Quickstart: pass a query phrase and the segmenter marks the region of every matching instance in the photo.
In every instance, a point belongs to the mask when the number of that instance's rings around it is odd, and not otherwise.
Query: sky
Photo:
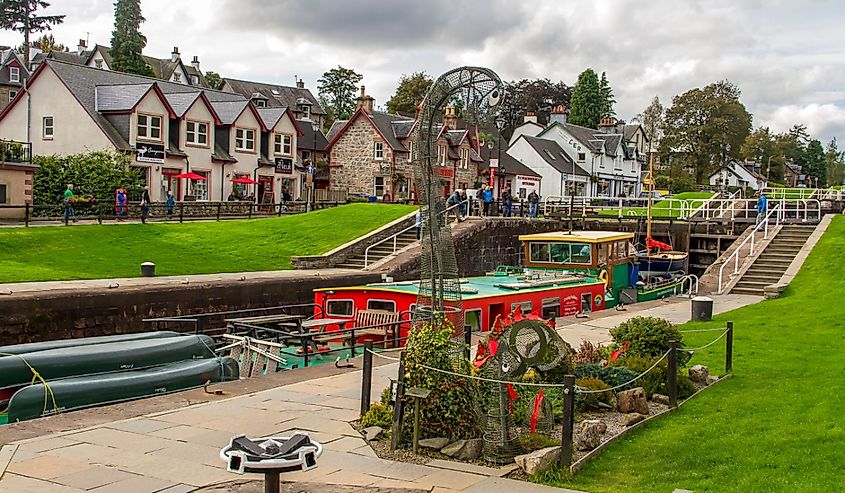
[[[140,28],[149,40],[144,54],[165,58],[177,45],[185,62],[198,55],[202,70],[213,70],[226,77],[293,85],[298,76],[316,94],[317,79],[328,69],[341,65],[363,74],[367,91],[381,106],[392,95],[401,75],[423,70],[432,76],[461,65],[485,66],[494,69],[504,81],[526,78],[548,78],[574,84],[579,73],[588,67],[607,74],[616,95],[616,116],[629,120],[644,109],[655,95],[668,107],[673,96],[724,78],[740,86],[744,103],[754,118],[754,126],[768,126],[779,133],[798,123],[806,125],[813,136],[825,142],[834,137],[845,138],[845,44],[841,35],[845,4],[838,0],[484,0],[141,0],[146,21]],[[56,39],[74,49],[78,39],[109,45],[114,14],[112,0],[54,0],[47,12],[67,15],[65,23],[52,29]],[[20,34],[4,31],[0,33],[0,44],[18,45]]]

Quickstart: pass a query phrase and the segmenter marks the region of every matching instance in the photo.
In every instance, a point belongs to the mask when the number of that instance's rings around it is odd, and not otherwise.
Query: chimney
[[[374,107],[374,99],[370,96],[366,95],[365,85],[360,87],[360,95],[357,99],[357,104],[356,109],[363,108],[367,114],[372,114]]]
[[[78,43],[77,52],[78,55],[82,55],[82,53],[86,50],[87,46],[87,44],[86,40],[80,39]]]
[[[614,118],[602,118],[599,125],[601,127],[615,127],[618,121]]]
[[[299,79],[296,84],[297,88],[302,89],[304,89],[305,88],[304,81],[305,80]]]
[[[171,61],[175,63],[179,60],[180,56],[179,52],[178,47],[174,47],[172,52],[171,55]]]
[[[536,123],[538,122],[536,114],[533,112],[526,112],[525,116],[524,117],[524,123],[530,123],[528,122]]]
[[[457,117],[456,110],[455,106],[449,105],[445,109],[443,120],[443,124],[451,129],[457,129]]]
[[[565,125],[567,124],[567,108],[563,105],[556,105],[552,110],[550,114],[550,123],[554,123],[556,122]]]
[[[192,61],[191,64],[194,69],[199,72],[201,72],[200,67],[200,63],[198,59],[198,56],[194,56]]]

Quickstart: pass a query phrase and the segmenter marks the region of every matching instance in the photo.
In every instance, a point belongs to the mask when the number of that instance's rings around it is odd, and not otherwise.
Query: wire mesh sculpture
[[[414,322],[434,324],[443,319],[449,320],[454,328],[453,337],[461,337],[464,328],[460,281],[453,238],[447,220],[444,187],[437,174],[435,165],[437,140],[442,128],[440,119],[446,106],[455,101],[461,101],[465,119],[471,124],[479,125],[491,120],[492,108],[498,104],[503,92],[501,79],[492,70],[476,67],[461,67],[445,73],[434,82],[422,104],[415,131],[420,167],[418,190],[423,190],[420,197],[422,225],[421,242],[422,250],[420,272],[421,277],[417,302],[413,315]]]

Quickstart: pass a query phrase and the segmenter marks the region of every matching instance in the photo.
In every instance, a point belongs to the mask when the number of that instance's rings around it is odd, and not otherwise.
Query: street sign
[[[499,159],[491,158],[490,161],[489,167],[492,168],[498,168],[499,164]]]
[[[650,173],[649,171],[643,179],[643,184],[651,186],[655,184],[654,181],[651,171]]]
[[[309,175],[313,175],[314,173],[314,168],[313,164],[309,164],[307,167],[307,172]]]

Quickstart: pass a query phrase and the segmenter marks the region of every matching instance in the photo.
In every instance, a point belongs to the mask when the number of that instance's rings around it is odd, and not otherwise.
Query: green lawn
[[[0,228],[0,282],[109,278],[139,276],[140,263],[147,261],[156,262],[158,275],[174,275],[291,269],[290,256],[321,254],[377,228],[414,210],[413,206],[382,204],[351,204],[304,214],[257,220],[235,220],[218,222],[125,224],[36,227],[28,228]]]
[[[686,201],[685,212],[690,213],[702,205],[704,201],[712,197],[714,194],[710,192],[685,192],[679,194],[673,195],[670,200],[662,200],[657,202],[652,205],[652,216],[660,218],[676,218],[680,216],[681,210],[680,211],[681,204],[676,201],[681,200]],[[647,216],[647,207],[623,207],[623,216]],[[618,208],[599,211],[599,215],[606,216],[618,216]]]
[[[813,189],[804,188],[772,188],[767,191],[767,198],[772,199],[790,199],[794,200],[809,199],[813,192]]]
[[[845,249],[845,218],[837,217],[782,298],[749,306],[717,317],[712,323],[689,323],[681,329],[719,327],[729,320],[735,321],[734,354],[734,377],[701,394],[672,414],[654,421],[610,447],[563,486],[595,492],[670,492],[677,487],[700,492],[839,492],[845,484],[845,400],[841,395],[845,379],[845,303],[841,303],[845,287],[845,263],[840,255]],[[697,354],[693,361],[723,371],[724,345],[719,343],[708,352]],[[701,345],[719,333],[686,334],[687,345]]]

